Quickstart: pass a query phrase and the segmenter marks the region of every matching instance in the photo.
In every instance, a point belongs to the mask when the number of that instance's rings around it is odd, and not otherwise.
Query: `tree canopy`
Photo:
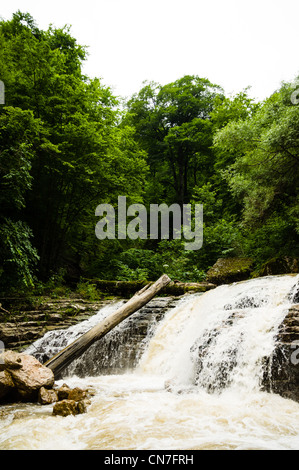
[[[87,58],[86,50],[71,34],[71,27],[39,29],[31,15],[17,11],[9,21],[0,21],[0,79],[5,85],[5,104],[0,107],[0,290],[31,286],[63,271],[66,277],[100,277],[108,279],[154,279],[165,271],[172,277],[192,281],[204,279],[207,270],[220,256],[243,255],[252,257],[257,267],[276,255],[298,257],[299,211],[298,181],[299,163],[299,106],[294,98],[294,83],[285,83],[266,100],[258,103],[251,99],[247,89],[227,98],[222,87],[196,75],[187,75],[165,85],[145,81],[142,89],[130,98],[123,109],[111,90],[97,78],[92,79],[82,74],[82,65]],[[129,204],[140,203],[149,208],[150,204],[204,204],[204,244],[199,251],[185,251],[181,239],[98,240],[95,236],[95,210],[99,203],[107,203],[116,207],[119,196],[126,196]]]
[[[299,189],[298,185],[299,167],[299,133],[299,108],[291,103],[291,85],[284,84],[281,88],[262,104],[255,114],[243,120],[230,122],[215,136],[215,145],[222,153],[238,155],[233,162],[223,173],[234,196],[242,200],[242,223],[248,238],[248,243],[255,256],[262,259],[276,255],[287,255],[298,256],[299,212]]]
[[[211,116],[216,98],[221,99],[223,93],[220,87],[212,84],[209,80],[188,75],[178,80],[163,86],[153,83],[147,83],[143,89],[128,102],[128,114],[126,118],[136,128],[138,141],[148,154],[148,161],[151,171],[155,175],[153,196],[157,197],[157,187],[161,189],[161,197],[178,202],[181,206],[190,200],[192,186],[202,182],[211,176],[211,169],[213,165],[213,156],[211,151],[212,139],[212,127]]]
[[[84,256],[79,247],[88,238],[93,245],[94,209],[100,201],[115,201],[119,193],[128,192],[137,197],[141,197],[146,169],[144,154],[132,140],[133,129],[118,126],[119,116],[116,99],[107,87],[102,86],[98,79],[90,79],[82,75],[81,66],[86,52],[70,35],[68,28],[58,30],[52,27],[45,31],[39,31],[30,15],[17,12],[10,21],[0,23],[0,40],[1,46],[0,69],[6,91],[5,104],[0,113],[1,136],[0,170],[1,180],[1,216],[16,228],[28,226],[27,234],[33,233],[33,245],[37,251],[39,259],[38,273],[42,276],[47,276],[65,263],[67,257]],[[12,258],[10,244],[3,239],[2,263],[19,263],[18,255],[26,259],[25,252],[15,252]],[[23,281],[28,282],[27,276]]]

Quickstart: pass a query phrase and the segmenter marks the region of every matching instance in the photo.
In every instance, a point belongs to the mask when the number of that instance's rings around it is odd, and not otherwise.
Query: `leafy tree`
[[[299,122],[299,108],[291,103],[291,85],[285,84],[265,102],[255,114],[242,121],[231,122],[216,134],[215,145],[223,152],[239,154],[236,160],[224,173],[234,195],[242,200],[243,208],[243,227],[245,231],[247,240],[247,249],[260,261],[279,254],[298,255],[299,214],[298,193],[299,159],[299,138],[298,134]]]
[[[291,99],[295,84],[287,83],[263,103],[254,103],[245,90],[233,97],[225,97],[221,88],[207,79],[189,75],[163,86],[153,82],[148,83],[128,101],[126,110],[121,114],[118,101],[99,79],[90,79],[82,74],[82,65],[86,57],[86,48],[77,43],[69,28],[40,30],[30,14],[17,11],[10,21],[0,21],[0,78],[5,84],[6,105],[0,107],[0,281],[2,287],[32,285],[35,273],[44,280],[67,265],[76,265],[77,271],[89,276],[124,279],[156,278],[165,271],[172,277],[187,281],[203,279],[205,270],[221,255],[248,254],[259,262],[279,254],[298,256],[299,214],[298,176],[299,148],[299,106]],[[98,240],[95,236],[95,209],[100,202],[116,205],[120,195],[127,195],[127,204],[144,203],[147,207],[152,203],[204,204],[204,244],[201,250],[185,251],[183,240]]]
[[[182,205],[190,200],[191,192],[191,187],[202,182],[210,176],[213,165],[213,156],[211,151],[212,139],[212,125],[210,117],[217,96],[223,96],[220,87],[214,85],[206,79],[188,75],[178,80],[164,86],[153,83],[148,84],[128,102],[128,109],[127,120],[135,126],[137,137],[139,141],[148,154],[148,161],[153,177],[155,195],[148,193],[149,200],[155,197],[157,203],[157,194],[163,201],[176,202]],[[151,186],[148,190],[153,191]]]
[[[31,117],[35,125],[36,133],[20,132],[20,143],[15,156],[22,160],[22,167],[14,173],[5,174],[6,185],[15,178],[17,187],[15,197],[18,202],[22,198],[20,219],[33,232],[35,246],[40,257],[39,274],[45,278],[71,260],[79,264],[84,255],[82,247],[89,247],[95,242],[100,243],[94,236],[95,219],[94,212],[97,205],[102,202],[115,202],[120,191],[124,194],[129,192],[141,199],[146,166],[143,153],[135,143],[129,126],[119,127],[118,103],[108,87],[104,87],[98,79],[90,79],[82,75],[81,67],[86,55],[85,48],[77,44],[68,27],[61,29],[50,28],[46,31],[39,30],[30,14],[17,12],[10,21],[0,21],[0,75],[6,86],[6,109],[13,109],[16,131],[22,124],[22,119]],[[12,151],[8,136],[3,132],[3,156]],[[3,205],[0,212],[5,214]]]
[[[32,144],[37,137],[40,127],[40,122],[34,118],[31,111],[23,111],[19,108],[5,107],[0,116],[0,205],[1,209],[0,216],[0,284],[3,288],[12,285],[16,287],[21,285],[30,286],[33,282],[33,269],[38,259],[37,253],[31,242],[32,232],[26,223],[20,220],[22,210],[25,206],[26,193],[31,189],[32,182],[31,169],[31,162],[33,157]]]
[[[31,245],[32,233],[28,225],[19,220],[15,221],[11,219],[3,219],[2,217],[0,228],[0,284],[2,293],[9,289],[27,288],[34,286],[34,269],[39,258],[36,249]]]

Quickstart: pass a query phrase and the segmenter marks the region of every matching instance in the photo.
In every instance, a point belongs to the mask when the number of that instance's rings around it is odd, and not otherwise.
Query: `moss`
[[[101,292],[108,294],[113,294],[117,296],[127,298],[133,295],[148,284],[150,282],[141,280],[133,281],[119,281],[97,280],[93,279],[93,280],[88,281],[97,287]],[[209,283],[205,282],[195,283],[190,283],[172,282],[165,286],[159,295],[172,295],[177,296],[182,295],[188,292],[204,292],[214,286]]]
[[[255,272],[255,276],[257,277],[269,275],[277,275],[284,274],[299,273],[299,261],[298,259],[285,256],[286,257],[275,257],[271,259],[266,262]]]
[[[253,263],[250,258],[220,258],[208,272],[207,275],[207,281],[218,285],[241,281],[249,278],[251,274],[252,270]]]
[[[168,295],[172,295],[177,296],[182,295],[186,293],[191,293],[204,292],[216,286],[214,286],[214,285],[206,282],[196,283],[177,283],[171,282],[168,286],[164,288],[163,292],[167,293]]]
[[[74,307],[67,307],[66,309],[62,311],[62,315],[66,316],[67,317],[71,316],[75,316],[79,313],[78,309],[77,309]]]
[[[122,297],[129,297],[134,294],[148,284],[148,281],[136,280],[138,281],[121,281],[101,280],[95,279],[89,280],[85,280],[86,285],[90,284],[95,286],[97,290],[104,294],[111,294]]]

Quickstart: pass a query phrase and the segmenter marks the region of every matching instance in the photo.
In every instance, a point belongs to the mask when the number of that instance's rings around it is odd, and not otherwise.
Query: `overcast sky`
[[[227,94],[238,92],[251,85],[251,95],[259,100],[263,99],[271,95],[283,80],[288,81],[293,80],[299,73],[299,0],[181,0],[53,0],[49,1],[33,0],[2,0],[0,15],[4,19],[10,19],[18,9],[32,15],[41,29],[47,29],[50,23],[57,27],[62,27],[67,24],[72,26],[71,32],[80,44],[88,46],[89,56],[84,68],[84,73],[91,77],[100,77],[105,85],[110,86],[115,94],[124,97],[130,96],[141,88],[143,80],[153,80],[163,85],[189,74],[207,78],[212,82],[223,87]]]

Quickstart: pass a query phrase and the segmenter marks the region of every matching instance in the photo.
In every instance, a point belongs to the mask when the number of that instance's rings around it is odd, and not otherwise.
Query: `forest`
[[[114,96],[110,88],[103,85],[100,79],[85,76],[81,68],[88,57],[87,50],[72,36],[70,27],[39,29],[31,15],[17,11],[10,20],[0,21],[0,79],[5,87],[5,102],[0,105],[0,289],[1,293],[36,289],[48,283],[74,283],[87,279],[128,280],[155,280],[164,272],[174,279],[186,282],[204,281],[207,271],[219,257],[251,257],[257,270],[270,260],[282,257],[299,258],[299,105],[296,96],[296,80],[291,79],[261,103],[250,98],[248,88],[228,97],[220,84],[211,83],[208,78],[186,75],[167,85],[145,81],[142,88],[127,100]],[[99,204],[110,204],[116,208],[119,196],[126,196],[128,204],[143,204],[147,209],[152,204],[203,204],[203,247],[198,250],[185,250],[183,239],[99,239],[95,236],[96,208]]]

